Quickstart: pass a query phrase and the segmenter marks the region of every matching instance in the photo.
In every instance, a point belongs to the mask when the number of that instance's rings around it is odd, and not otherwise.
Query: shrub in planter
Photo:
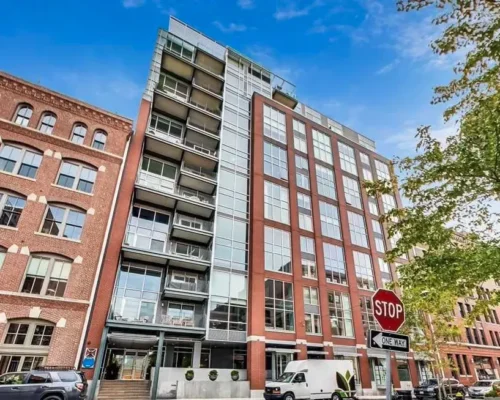
[[[185,377],[187,381],[191,381],[194,377],[194,371],[192,370],[187,370],[185,374]]]
[[[239,379],[239,372],[235,370],[232,370],[231,373],[231,379],[234,381],[238,381]]]
[[[496,385],[493,385],[492,389],[488,392],[484,396],[490,400],[496,399],[500,399],[500,387]]]
[[[208,375],[210,380],[213,381],[217,380],[218,374],[217,370],[211,370]]]

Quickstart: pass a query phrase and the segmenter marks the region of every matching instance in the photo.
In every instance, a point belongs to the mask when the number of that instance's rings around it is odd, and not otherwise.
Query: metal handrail
[[[222,110],[210,108],[208,104],[203,104],[199,103],[192,99],[189,99],[188,102],[196,107],[209,112],[215,115],[219,116],[221,115],[221,111]]]
[[[208,178],[213,180],[217,180],[217,173],[212,171],[209,171],[201,167],[196,167],[188,165],[187,165],[183,162],[181,165],[181,170],[185,170],[185,171],[193,173],[200,176]]]
[[[185,139],[182,144],[193,149],[206,154],[213,156],[217,156],[217,151],[205,147],[203,144],[190,141],[186,139]]]
[[[178,225],[183,227],[187,227],[193,229],[208,232],[213,232],[213,223],[209,221],[204,220],[193,217],[191,217],[178,213],[176,213],[174,217],[174,222],[173,220],[174,225]]]
[[[205,261],[210,261],[211,257],[211,252],[209,249],[180,242],[170,241],[168,245],[167,251],[169,254],[176,255],[193,259]]]
[[[185,282],[173,281],[171,277],[172,276],[168,276],[165,284],[165,288],[189,291],[191,292],[208,293],[208,282],[199,280],[195,283]]]
[[[158,320],[159,319],[158,323],[165,325],[177,327],[192,328],[192,327],[199,328],[205,328],[205,320],[204,316],[196,315],[192,317],[180,316],[169,315],[168,312],[164,312],[158,316]]]
[[[218,90],[210,84],[206,83],[199,82],[195,77],[193,80],[193,85],[201,87],[209,91],[218,96],[221,96],[220,90]]]
[[[172,135],[158,128],[154,128],[150,126],[148,132],[160,138],[172,143],[185,145],[185,146],[200,152],[213,156],[217,156],[217,151],[206,147],[201,143],[190,141],[186,138]]]
[[[172,135],[160,129],[156,128],[150,126],[148,130],[151,133],[155,136],[157,136],[166,140],[173,143],[181,144],[183,141],[183,137]]]
[[[218,130],[208,129],[206,124],[197,122],[194,122],[191,118],[189,116],[186,123],[188,127],[191,126],[197,128],[206,132],[210,134],[218,135],[219,134]]]

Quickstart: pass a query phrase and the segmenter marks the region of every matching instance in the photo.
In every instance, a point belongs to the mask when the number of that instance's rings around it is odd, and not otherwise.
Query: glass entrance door
[[[276,353],[276,376],[278,377],[282,375],[285,371],[285,369],[287,365],[292,359],[292,354],[290,353]]]
[[[149,361],[148,352],[146,351],[142,351],[122,349],[109,349],[108,352],[107,362],[105,370],[105,379],[140,380],[146,379],[146,372]]]

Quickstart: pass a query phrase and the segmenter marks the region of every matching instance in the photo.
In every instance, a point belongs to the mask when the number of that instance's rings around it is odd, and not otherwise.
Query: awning
[[[373,349],[368,349],[367,352],[368,357],[375,358],[386,358],[386,352],[384,351]]]
[[[307,354],[316,355],[326,355],[329,353],[326,351],[319,351],[309,350],[311,351],[307,351]]]
[[[300,351],[299,349],[295,349],[277,348],[272,348],[270,347],[265,349],[266,352],[286,353],[299,353]]]
[[[116,332],[108,334],[108,341],[110,346],[114,346],[122,348],[133,349],[148,349],[157,344],[159,339],[157,336],[149,335],[131,334]]]

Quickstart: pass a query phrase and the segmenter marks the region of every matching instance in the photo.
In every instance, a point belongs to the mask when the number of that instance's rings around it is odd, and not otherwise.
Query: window
[[[304,153],[307,153],[307,140],[306,136],[305,125],[303,122],[293,119],[294,144],[294,148]]]
[[[385,385],[386,373],[386,364],[385,359],[377,358],[373,358],[369,357],[370,368],[373,381],[374,380],[377,387]],[[366,332],[365,335],[366,337]]]
[[[61,165],[57,181],[57,185],[87,193],[92,193],[97,173],[95,169],[87,167],[83,165],[67,161],[63,161]]]
[[[2,268],[6,255],[6,249],[2,247],[0,247],[0,269]]]
[[[321,318],[319,314],[311,313],[307,313],[306,311],[305,316],[305,327],[306,333],[311,334],[321,334],[322,330],[321,329]]]
[[[99,150],[104,150],[106,144],[107,136],[107,135],[104,131],[100,130],[96,130],[94,134],[93,143],[92,142],[92,147]]]
[[[349,227],[351,238],[351,242],[356,245],[363,247],[368,247],[368,241],[364,217],[361,215],[348,211],[348,217]]]
[[[379,214],[378,210],[378,206],[376,198],[370,196],[368,199],[369,210],[371,214],[376,215],[378,216]]]
[[[26,104],[21,104],[18,108],[15,118],[15,123],[25,127],[29,126],[28,125],[33,112],[33,110],[31,106]]]
[[[138,206],[134,206],[129,220],[125,244],[135,247],[158,252],[166,252],[167,239],[167,235],[169,231],[169,227],[170,215],[166,213]]]
[[[0,377],[0,384],[21,384],[24,380],[26,376],[26,372],[33,370],[44,364],[45,357],[41,356],[29,356],[31,355],[23,356],[5,355],[0,357],[0,374],[9,373]],[[22,372],[20,373],[14,373],[16,372]]]
[[[0,225],[16,228],[18,224],[19,219],[26,203],[26,200],[18,196],[0,192]]]
[[[286,136],[286,129],[285,114],[269,106],[264,104],[264,135],[271,138],[276,140],[285,144],[287,143]]]
[[[80,123],[78,123],[74,125],[71,137],[71,141],[78,144],[83,144],[87,130],[86,126]]]
[[[45,324],[41,322],[32,322],[28,320],[24,321],[10,322],[7,328],[7,333],[4,340],[4,344],[28,346],[49,346],[51,341],[52,335],[54,330],[54,326]]]
[[[308,163],[307,159],[299,155],[295,155],[296,175],[296,182],[297,186],[302,188],[308,190],[310,189],[309,174]]]
[[[6,144],[4,144],[0,150],[0,171],[4,171],[10,173],[30,178],[35,178],[38,169],[42,160],[42,154],[25,148]]]
[[[173,350],[173,362],[172,366],[175,368],[189,368],[194,363],[192,362],[193,356],[193,348],[185,346],[175,346]]]
[[[321,230],[322,234],[325,236],[340,240],[341,240],[340,225],[338,211],[337,207],[328,203],[320,201],[320,208]]]
[[[313,136],[313,140],[314,154],[315,158],[329,164],[333,164],[333,159],[332,155],[331,144],[329,135],[323,133],[313,129],[312,132]]]
[[[289,224],[289,208],[288,189],[279,185],[265,181],[264,184],[264,192],[265,218],[286,224]]]
[[[52,132],[56,122],[56,118],[55,114],[48,112],[47,112],[42,115],[42,117],[39,130],[43,133],[48,134],[50,135]]]
[[[373,175],[371,169],[369,157],[365,153],[359,152],[361,163],[363,175],[363,179],[367,181],[373,181]]]
[[[314,239],[308,237],[300,236],[300,246],[302,261],[302,276],[308,278],[317,279],[317,271],[315,251],[314,244]]]
[[[151,186],[164,191],[170,191],[174,189],[174,181],[176,178],[177,170],[176,166],[158,159],[147,156],[143,156],[141,167],[141,173],[139,177],[139,183],[140,183],[146,186]]]
[[[385,248],[384,237],[381,223],[380,222],[376,220],[372,220],[372,224],[374,235],[375,246],[377,251],[383,253],[385,252]]]
[[[247,311],[246,307],[247,291],[247,277],[241,274],[231,273],[216,270],[212,273],[211,282],[212,292],[214,295],[210,304],[210,328],[215,329],[242,331],[246,331],[246,315]]]
[[[460,316],[463,318],[467,317],[466,316],[465,307],[464,309],[464,304],[460,302],[458,302]]]
[[[293,331],[294,329],[294,318],[293,295],[293,287],[291,283],[284,282],[270,279],[266,279],[265,284],[265,325],[267,329]]]
[[[71,269],[71,262],[69,261],[50,256],[32,256],[28,265],[25,279],[21,291],[23,293],[38,294],[57,297],[63,297]]]
[[[247,222],[231,217],[218,214],[216,224],[217,229],[215,241],[215,254],[214,261],[218,266],[245,271],[247,268],[247,255],[248,241],[247,236],[248,226]]]
[[[280,272],[291,273],[291,248],[290,233],[279,229],[265,226],[265,269],[267,270]]]
[[[247,350],[245,349],[234,349],[233,352],[233,369],[246,369],[247,367]]]
[[[313,305],[317,305],[319,304],[318,295],[318,290],[317,288],[309,287],[305,286],[307,287],[303,287],[304,304]]]
[[[380,258],[378,258],[379,269],[380,269],[381,274],[381,278],[383,285],[383,287],[387,287],[388,283],[392,282],[392,273],[389,265],[384,259]]]
[[[382,200],[384,213],[387,213],[393,209],[396,208],[396,203],[394,198],[395,197],[389,194],[382,194]]]
[[[316,164],[316,176],[317,180],[318,194],[322,195],[331,199],[336,199],[336,195],[335,182],[333,172],[331,169],[324,167],[320,165]]]
[[[79,241],[85,220],[85,213],[80,211],[62,206],[48,205],[41,232],[47,234],[72,239]]]
[[[378,180],[390,180],[390,174],[388,165],[377,160],[375,158],[374,162]]]
[[[299,217],[299,227],[304,230],[313,231],[312,215],[311,206],[311,200],[309,196],[298,192],[297,197]]]
[[[354,337],[354,333],[352,313],[349,294],[335,291],[328,293],[328,298],[330,319],[332,330],[332,335],[337,336]]]
[[[288,180],[287,157],[285,150],[278,146],[265,141],[264,144],[264,173],[275,178],[280,179]]]
[[[371,297],[365,296],[360,296],[360,307],[362,319],[363,326],[365,337],[367,336],[368,330],[372,329],[376,330],[379,329],[379,326],[375,319],[373,315],[373,311]]]
[[[346,203],[350,205],[359,209],[362,209],[362,202],[361,198],[359,185],[357,181],[346,176],[343,176],[344,191],[345,195]]]
[[[343,248],[339,246],[334,245],[327,243],[323,243],[324,258],[326,277],[327,282],[340,284],[347,285],[347,275],[344,255]]]
[[[376,289],[370,255],[354,251],[353,250],[354,259],[358,288],[369,290],[374,290]]]
[[[351,147],[346,145],[341,142],[338,142],[339,149],[339,153],[341,169],[352,174],[357,176],[357,170],[354,149]]]

